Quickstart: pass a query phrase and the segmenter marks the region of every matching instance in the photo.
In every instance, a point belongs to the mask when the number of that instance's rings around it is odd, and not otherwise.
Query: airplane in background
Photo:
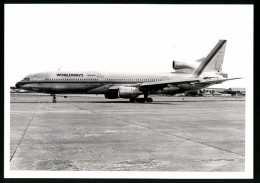
[[[205,88],[212,85],[221,83],[230,80],[239,79],[241,78],[227,78],[227,74],[222,72],[222,67],[227,40],[219,40],[215,46],[207,56],[194,62],[193,64],[175,61],[172,61],[174,72],[164,73],[130,73],[108,72],[93,72],[89,71],[79,72],[66,72],[62,71],[44,72],[29,75],[20,81],[16,83],[16,87],[26,90],[29,90],[41,93],[49,93],[53,98],[53,103],[56,103],[56,94],[104,94],[105,98],[109,99],[124,98],[130,99],[130,102],[153,102],[153,99],[147,96],[154,94],[176,94]],[[137,98],[141,95],[145,96],[142,98]]]

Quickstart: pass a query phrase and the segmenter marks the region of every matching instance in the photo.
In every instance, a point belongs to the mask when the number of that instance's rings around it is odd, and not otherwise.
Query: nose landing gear
[[[54,94],[50,96],[53,96],[52,102],[55,103],[57,102],[56,98],[57,98],[55,94]]]

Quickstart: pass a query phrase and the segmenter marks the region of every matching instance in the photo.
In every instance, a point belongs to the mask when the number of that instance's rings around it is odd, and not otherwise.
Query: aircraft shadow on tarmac
[[[61,104],[68,103],[120,103],[135,104],[163,104],[165,102],[169,103],[171,103],[169,102],[174,103],[174,101],[167,101],[161,102],[145,103],[131,103],[128,101],[60,101],[54,104],[58,104],[63,103]],[[53,102],[42,101],[38,102],[38,101],[13,101],[9,103],[51,103]]]
[[[74,103],[119,103],[124,104],[122,103],[131,104],[162,104],[169,103],[167,104],[171,103],[188,102],[193,102],[191,101],[155,101],[151,103],[132,103],[128,101],[58,101],[57,103],[53,103],[48,101],[12,101],[9,103],[29,103],[27,104],[32,103],[48,103],[55,104]]]
[[[122,104],[125,103],[130,105],[131,104],[140,104],[153,105],[160,104],[174,105],[176,103],[184,103],[188,102],[192,103],[197,102],[204,102],[202,103],[215,102],[232,101],[234,100],[190,100],[172,101],[155,101],[151,103],[131,103],[128,101],[73,101],[69,100],[71,101],[59,101],[55,104],[64,103],[108,103],[106,104],[112,103],[110,104],[116,103],[114,104],[118,103]],[[12,101],[9,103],[51,103],[53,102],[47,101]],[[233,101],[238,101],[236,100],[235,100]]]

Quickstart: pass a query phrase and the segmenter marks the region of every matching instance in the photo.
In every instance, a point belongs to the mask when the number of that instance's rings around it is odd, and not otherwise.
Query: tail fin
[[[201,63],[197,69],[194,73],[194,77],[199,77],[202,73],[203,72],[212,72],[221,73],[222,71],[222,67],[225,51],[227,41],[225,40],[219,40],[219,41],[216,45],[212,50]]]

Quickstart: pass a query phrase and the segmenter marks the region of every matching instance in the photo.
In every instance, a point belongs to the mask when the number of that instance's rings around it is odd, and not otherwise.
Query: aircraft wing
[[[242,79],[240,78],[219,79],[206,79],[208,80],[202,79],[197,79],[191,78],[191,79],[169,80],[154,82],[145,82],[140,84],[140,88],[143,89],[161,89],[168,86],[168,85],[172,85],[189,84],[206,84],[204,85],[212,84],[216,84],[224,82],[229,80]]]
[[[158,89],[163,88],[169,86],[167,85],[172,85],[187,84],[196,83],[201,81],[198,79],[181,79],[179,80],[169,80],[153,82],[145,82],[140,84],[140,88],[147,89],[153,89],[151,88]]]

